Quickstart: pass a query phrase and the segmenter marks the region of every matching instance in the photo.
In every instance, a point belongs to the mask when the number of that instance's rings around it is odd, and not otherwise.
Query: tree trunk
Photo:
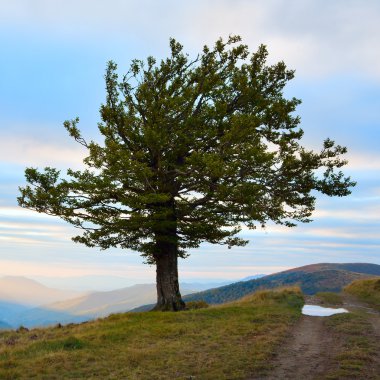
[[[166,242],[162,242],[157,244],[160,246],[159,253],[155,255],[156,269],[157,302],[156,307],[152,310],[171,311],[177,311],[185,309],[185,304],[182,299],[179,288],[178,275],[178,265],[176,244]]]

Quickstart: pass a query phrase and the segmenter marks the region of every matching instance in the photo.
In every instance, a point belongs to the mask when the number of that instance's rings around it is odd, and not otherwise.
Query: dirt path
[[[327,329],[324,323],[325,317],[319,317],[303,316],[293,328],[288,338],[280,348],[278,356],[273,360],[273,370],[265,377],[260,379],[275,380],[298,380],[325,379],[324,375],[334,369],[335,366],[334,359],[341,351],[343,343],[341,337]],[[351,311],[358,310],[365,311],[368,318],[372,325],[374,334],[380,338],[380,314],[366,305],[359,302],[355,298],[345,297],[343,307]],[[314,297],[307,297],[306,304],[318,304],[318,300]]]
[[[319,378],[330,369],[333,364],[332,359],[339,350],[339,340],[331,334],[327,332],[323,324],[323,317],[302,316],[300,320],[293,330],[286,344],[281,347],[281,351],[273,364],[274,370],[264,379],[310,379]]]

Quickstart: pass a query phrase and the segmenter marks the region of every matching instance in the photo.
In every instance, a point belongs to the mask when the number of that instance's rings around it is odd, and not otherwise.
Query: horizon
[[[125,278],[112,276],[92,276],[62,277],[58,279],[53,277],[45,276],[33,276],[29,277],[23,276],[0,275],[0,280],[9,280],[30,280],[35,282],[48,288],[56,290],[71,291],[88,294],[100,292],[105,292],[146,285],[156,285],[155,282],[125,283]],[[270,274],[257,273],[243,278],[231,279],[214,279],[216,280],[205,279],[199,280],[195,279],[187,281],[186,278],[179,282],[181,288],[183,285],[185,288],[190,285],[202,285],[203,287],[210,286],[208,289],[221,287],[239,282],[260,279],[260,278],[281,273],[281,272],[268,273]],[[310,264],[299,267],[289,268],[284,271],[298,269],[315,265],[320,265],[341,264],[343,263],[318,263],[316,264]],[[362,265],[378,265],[380,264],[366,263],[345,263],[343,264]],[[101,277],[101,281],[99,281],[99,277]]]
[[[119,66],[119,73],[124,74],[133,58],[145,59],[149,55],[163,59],[169,52],[169,37],[175,37],[193,58],[204,44],[212,45],[219,37],[227,38],[229,34],[240,34],[252,53],[260,43],[267,44],[270,62],[284,61],[288,67],[296,70],[296,76],[285,89],[285,96],[300,98],[303,102],[297,109],[305,135],[301,142],[305,147],[318,150],[327,136],[348,148],[348,164],[342,171],[358,183],[350,196],[341,198],[318,197],[312,222],[291,229],[271,224],[264,230],[242,231],[240,235],[250,240],[248,246],[229,249],[223,246],[204,244],[197,250],[190,250],[190,257],[179,262],[179,282],[232,280],[258,274],[269,274],[305,265],[327,262],[349,263],[354,262],[380,264],[380,176],[379,126],[380,86],[379,52],[374,49],[380,37],[380,4],[374,0],[364,2],[335,0],[321,6],[317,0],[288,2],[277,0],[262,3],[243,0],[233,1],[177,3],[172,0],[133,2],[83,0],[80,4],[72,1],[48,3],[41,0],[34,1],[32,6],[25,0],[2,4],[0,34],[3,50],[3,59],[0,64],[2,74],[0,90],[0,125],[2,137],[0,141],[1,194],[0,199],[0,276],[61,279],[67,277],[97,276],[106,278],[125,279],[126,283],[155,283],[155,267],[144,264],[138,252],[118,249],[103,251],[73,243],[74,228],[56,218],[17,207],[18,186],[25,185],[24,174],[25,167],[56,167],[63,170],[80,168],[85,152],[64,130],[63,121],[80,116],[79,127],[87,139],[98,139],[99,106],[105,100],[104,77],[107,61],[114,60]]]

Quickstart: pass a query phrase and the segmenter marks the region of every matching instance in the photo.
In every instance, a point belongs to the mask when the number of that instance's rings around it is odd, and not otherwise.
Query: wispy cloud
[[[380,30],[378,23],[380,8],[379,2],[375,0],[360,2],[352,0],[338,0],[327,2],[296,0],[289,2],[279,0],[257,1],[239,0],[205,1],[197,0],[186,3],[167,0],[158,2],[153,0],[131,1],[111,0],[106,2],[98,0],[84,0],[80,1],[66,0],[51,1],[39,0],[32,1],[18,0],[2,4],[0,19],[3,25],[9,25],[9,19],[16,28],[47,34],[45,38],[58,37],[65,39],[92,38],[99,43],[103,43],[116,35],[122,36],[130,41],[139,40],[141,46],[151,45],[151,35],[160,30],[160,35],[168,37],[174,33],[198,49],[201,43],[214,41],[218,37],[233,33],[245,36],[247,42],[253,45],[263,42],[269,45],[272,53],[276,59],[283,59],[305,75],[324,75],[332,72],[361,71],[380,80],[380,67],[376,64],[380,59],[379,49],[373,49],[380,37]]]
[[[27,166],[60,166],[64,165],[65,167],[80,166],[83,159],[86,153],[82,147],[77,144],[62,143],[58,138],[54,141],[43,141],[45,140],[26,136],[21,137],[19,136],[7,136],[0,140],[0,161],[7,162],[11,164],[21,164]]]

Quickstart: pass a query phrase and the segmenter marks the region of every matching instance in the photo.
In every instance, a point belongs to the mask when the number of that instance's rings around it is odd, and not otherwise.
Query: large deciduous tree
[[[156,264],[157,284],[157,310],[179,310],[184,308],[179,289],[177,259],[186,257],[187,249],[199,247],[200,243],[225,244],[229,247],[248,243],[236,235],[243,225],[253,228],[271,221],[293,227],[296,222],[308,222],[314,208],[316,191],[332,196],[347,196],[354,183],[339,170],[346,162],[339,157],[347,150],[327,138],[320,152],[311,151],[299,145],[303,132],[299,127],[300,119],[293,113],[300,102],[297,98],[286,99],[283,94],[284,85],[295,76],[282,62],[272,65],[266,64],[267,48],[261,45],[253,55],[240,41],[240,37],[230,37],[227,42],[219,39],[213,48],[205,46],[201,54],[191,60],[177,41],[170,39],[171,56],[158,62],[151,56],[146,61],[134,60],[125,76],[119,80],[116,64],[110,61],[105,76],[107,97],[100,109],[102,122],[97,126],[105,141],[101,144],[84,140],[77,126],[78,118],[63,124],[73,138],[89,150],[84,162],[87,168],[81,171],[68,170],[62,179],[58,170],[48,167],[42,172],[34,168],[26,169],[27,186],[20,188],[19,204],[23,207],[59,217],[85,232],[72,240],[93,247],[117,247],[139,251],[149,264]]]

